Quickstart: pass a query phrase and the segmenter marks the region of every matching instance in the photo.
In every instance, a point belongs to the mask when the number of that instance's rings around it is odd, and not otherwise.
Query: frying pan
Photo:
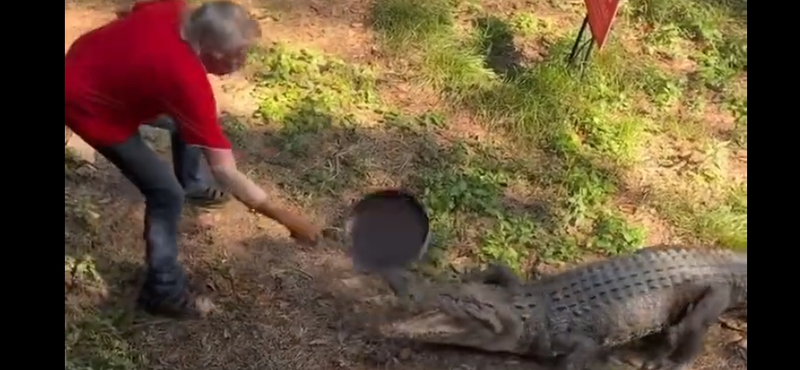
[[[384,189],[367,194],[354,204],[347,222],[347,231],[351,246],[351,256],[357,269],[373,272],[378,272],[404,268],[422,257],[426,251],[430,240],[430,231],[429,218],[422,204],[409,192],[399,189]]]

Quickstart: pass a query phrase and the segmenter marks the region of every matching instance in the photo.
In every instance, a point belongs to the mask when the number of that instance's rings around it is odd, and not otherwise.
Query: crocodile
[[[556,368],[566,370],[582,370],[606,357],[612,349],[638,340],[657,338],[660,347],[642,368],[649,369],[687,369],[702,350],[702,340],[708,329],[727,310],[747,307],[747,254],[720,249],[673,246],[658,246],[641,249],[633,253],[583,265],[564,272],[545,276],[533,281],[523,282],[501,265],[494,265],[482,273],[480,278],[454,283],[432,283],[415,287],[413,304],[423,312],[406,319],[385,324],[380,328],[385,336],[441,344],[461,346],[493,352],[507,352],[542,359],[557,359]]]

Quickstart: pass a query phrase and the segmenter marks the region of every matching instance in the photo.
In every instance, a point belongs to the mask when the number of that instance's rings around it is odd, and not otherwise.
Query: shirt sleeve
[[[204,71],[191,68],[179,68],[171,72],[171,76],[167,76],[173,83],[169,85],[162,97],[165,101],[167,113],[178,123],[178,133],[188,145],[192,145],[215,149],[231,149],[231,145],[224,133],[217,117],[216,102],[212,88]]]

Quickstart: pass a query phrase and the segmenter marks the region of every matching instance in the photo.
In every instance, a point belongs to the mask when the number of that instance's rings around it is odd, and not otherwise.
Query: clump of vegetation
[[[294,49],[280,44],[265,50],[259,50],[251,56],[251,62],[257,66],[251,78],[257,84],[255,92],[260,103],[256,115],[275,131],[283,149],[297,156],[308,155],[310,147],[317,144],[321,132],[352,127],[380,105],[376,90],[374,73],[368,69],[351,65],[339,59],[302,49]],[[330,188],[326,173],[331,169],[313,168],[301,177],[332,191],[341,190],[342,182]],[[340,131],[345,138],[352,136]]]
[[[68,312],[69,317],[65,322],[65,370],[93,370],[98,369],[121,370],[130,370],[141,369],[146,363],[144,357],[137,353],[117,327],[113,318],[94,309],[86,308],[79,311]]]
[[[267,120],[282,123],[284,132],[288,134],[314,131],[331,125],[334,119],[344,120],[355,115],[361,110],[369,110],[377,104],[374,75],[364,68],[357,68],[338,59],[332,58],[303,49],[291,49],[281,44],[268,49],[254,54],[251,59],[260,66],[252,78],[257,82],[260,105],[257,114]]]
[[[383,0],[374,3],[372,14],[373,20],[373,27],[381,32],[385,42],[390,46],[398,48],[412,44],[430,42],[439,37],[448,35],[454,23],[456,8],[451,0]]]

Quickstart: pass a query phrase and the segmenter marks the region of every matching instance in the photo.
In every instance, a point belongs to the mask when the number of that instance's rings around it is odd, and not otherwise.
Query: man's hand
[[[257,185],[245,175],[238,171],[232,151],[228,149],[205,149],[204,153],[215,179],[222,187],[245,205],[263,215],[276,221],[286,227],[298,242],[308,245],[316,245],[321,239],[321,229],[303,218],[273,204],[268,198],[267,194]]]
[[[291,215],[290,219],[287,223],[283,223],[285,227],[290,230],[290,234],[298,243],[309,246],[317,246],[322,239],[322,233],[320,228],[297,216]]]

